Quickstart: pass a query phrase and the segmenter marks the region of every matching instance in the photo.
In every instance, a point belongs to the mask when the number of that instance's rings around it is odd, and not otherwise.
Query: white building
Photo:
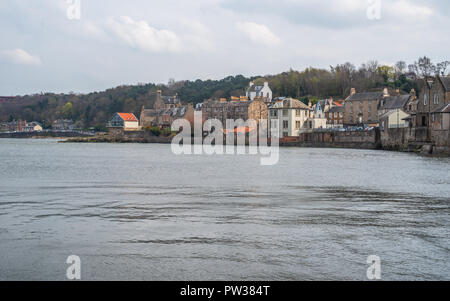
[[[313,128],[314,125],[312,120],[314,114],[313,109],[296,99],[286,98],[275,103],[268,108],[269,125],[271,129],[276,127],[276,121],[278,121],[279,134],[279,138],[295,136],[299,136],[301,131]]]
[[[269,86],[268,82],[264,82],[264,86],[257,86],[252,82],[250,82],[249,87],[246,92],[246,96],[252,101],[256,98],[263,98],[263,101],[267,103],[272,101],[272,91]]]

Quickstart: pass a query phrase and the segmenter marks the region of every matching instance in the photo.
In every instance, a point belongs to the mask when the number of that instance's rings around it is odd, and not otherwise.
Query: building
[[[133,113],[115,113],[111,119],[108,125],[109,128],[120,128],[126,131],[133,131],[140,130],[139,121]]]
[[[38,132],[43,131],[43,128],[41,124],[37,122],[31,122],[29,123],[28,123],[23,127],[23,131],[26,132]]]
[[[344,120],[345,108],[343,104],[336,102],[334,102],[333,105],[326,114],[327,122],[327,127],[330,128],[342,128],[344,123]]]
[[[325,116],[326,120],[326,128],[342,127],[344,119],[344,108],[342,103],[335,101],[331,98],[329,99],[319,100],[314,107],[315,116],[316,118],[320,117]]]
[[[163,96],[162,91],[158,90],[155,95],[155,100],[152,108],[145,108],[145,106],[142,107],[141,114],[140,118],[142,127],[145,128],[154,126],[163,128],[164,127],[170,127],[173,121],[177,119],[183,118],[193,122],[194,114],[194,108],[192,104],[183,105],[177,95],[173,96]]]
[[[246,97],[252,101],[256,98],[262,98],[263,102],[269,103],[272,101],[273,95],[272,91],[269,86],[268,82],[264,82],[264,86],[258,86],[253,83],[255,82],[250,82],[249,87],[246,93]]]
[[[269,106],[268,110],[269,112],[269,128],[276,128],[276,124],[278,121],[279,134],[279,138],[298,136],[302,131],[317,128],[320,126],[319,121],[314,121],[314,112],[310,105],[309,107],[297,99],[289,98],[284,98],[283,100],[279,100],[275,103]],[[326,125],[326,119],[322,118],[325,122]]]
[[[52,123],[52,130],[55,131],[73,131],[74,129],[74,124],[72,120],[60,119],[56,120]]]
[[[344,105],[344,126],[361,126],[366,127],[371,126],[375,127],[379,125],[378,107],[381,101],[385,98],[390,96],[387,88],[382,92],[367,92],[357,93],[355,88],[352,88],[349,97],[345,100]]]
[[[227,99],[213,100],[208,100],[203,102],[202,109],[203,120],[212,119],[217,119],[221,121],[224,127],[226,127],[226,120],[236,120],[241,119],[245,121],[251,119],[257,122],[260,120],[267,120],[267,104],[260,98],[256,98],[252,101],[245,97],[240,97],[238,98],[232,98],[229,102]]]
[[[449,109],[448,105],[450,102],[450,77],[445,77],[437,76],[433,78],[429,78],[420,81],[421,87],[417,103],[417,112],[413,119],[416,127],[426,127],[431,129],[444,130],[448,130],[448,119]]]
[[[379,115],[380,129],[384,131],[391,128],[404,128],[409,126],[410,124],[411,113],[413,112],[413,104],[416,99],[415,91],[413,88],[410,92],[410,94],[401,95],[399,89],[395,90],[395,95],[388,96],[383,98],[380,103],[378,111]]]

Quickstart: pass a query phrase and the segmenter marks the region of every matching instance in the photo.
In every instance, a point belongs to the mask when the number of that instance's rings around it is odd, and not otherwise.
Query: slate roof
[[[347,98],[347,101],[356,101],[365,100],[372,101],[381,99],[383,96],[383,92],[359,92],[361,93],[356,93],[352,95]]]
[[[450,91],[450,77],[440,77],[440,79],[444,87],[444,88],[447,92]]]
[[[247,91],[248,92],[257,92],[257,93],[262,90],[264,86],[260,86],[254,85],[250,87],[249,87]]]
[[[384,105],[380,107],[382,108],[380,109],[385,109],[389,110],[394,109],[400,109],[405,107],[405,106],[408,102],[411,96],[411,95],[407,94],[409,95],[401,95],[391,96],[384,98]]]
[[[432,113],[450,113],[450,104],[445,104],[432,111]]]
[[[330,113],[341,112],[345,112],[345,108],[342,106],[334,106],[330,108],[329,111]]]
[[[272,105],[271,108],[272,109],[307,109],[309,110],[310,108],[302,102],[296,99],[290,98],[285,98],[282,102],[278,102]]]

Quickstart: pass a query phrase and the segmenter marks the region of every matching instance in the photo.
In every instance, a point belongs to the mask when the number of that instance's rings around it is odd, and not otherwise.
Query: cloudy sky
[[[127,0],[1,0],[0,5],[0,95],[4,96],[45,92],[78,92],[83,93],[102,90],[119,85],[153,82],[166,83],[169,78],[182,79],[219,79],[229,75],[262,75],[282,72],[291,68],[299,70],[309,66],[324,67],[348,61],[358,64],[374,59],[390,65],[401,59],[411,63],[420,56],[426,55],[437,61],[450,60],[450,1],[446,0],[233,0]],[[81,4],[78,11],[77,1]]]

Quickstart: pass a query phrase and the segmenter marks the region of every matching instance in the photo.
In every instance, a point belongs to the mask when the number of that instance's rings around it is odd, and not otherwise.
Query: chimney
[[[269,85],[269,83],[268,82],[264,82],[264,87],[268,87]]]
[[[395,90],[397,96],[401,95],[400,94],[400,90],[398,89]]]
[[[249,84],[250,88],[251,87],[255,84],[254,83],[252,80]]]
[[[415,100],[416,97],[416,93],[415,89],[411,89],[410,94]]]
[[[311,100],[309,100],[308,105],[309,108],[312,108],[312,104]]]
[[[349,94],[353,95],[356,94],[356,89],[355,88],[351,88],[351,93]]]
[[[389,97],[389,95],[390,97],[389,92],[387,88],[384,88],[383,93],[383,97]]]

